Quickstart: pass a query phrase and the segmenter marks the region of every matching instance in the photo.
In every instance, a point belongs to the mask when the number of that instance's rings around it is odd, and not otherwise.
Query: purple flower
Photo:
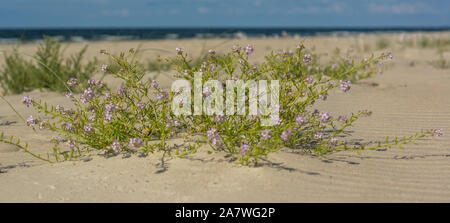
[[[205,98],[211,95],[212,93],[212,92],[209,87],[205,87],[203,90],[203,97]]]
[[[250,146],[245,144],[243,144],[240,146],[241,152],[240,152],[243,156],[247,154],[248,154],[248,153],[250,150]]]
[[[142,109],[144,109],[146,105],[145,103],[141,101],[141,102],[138,103],[137,106]]]
[[[271,131],[269,130],[262,130],[261,133],[260,133],[263,140],[267,140],[271,138]]]
[[[217,130],[215,128],[211,128],[211,129],[207,131],[207,134],[208,138],[213,138],[216,134],[217,136]]]
[[[81,97],[81,101],[84,103],[88,102],[89,101],[95,96],[91,88],[87,88],[89,89],[85,89],[84,92]]]
[[[106,72],[108,68],[108,65],[104,64],[101,66],[101,71],[104,72]]]
[[[393,59],[393,57],[391,53],[392,52],[388,52],[388,57],[389,59]]]
[[[109,123],[111,122],[113,118],[113,114],[110,112],[106,112],[104,116],[104,121],[105,123]]]
[[[78,84],[78,80],[75,78],[70,78],[67,82],[68,85],[72,87]]]
[[[67,141],[67,146],[71,149],[75,148],[76,146],[76,140],[70,139]]]
[[[84,126],[84,131],[89,134],[93,131],[93,128],[90,123]]]
[[[177,54],[178,55],[182,55],[183,51],[184,53],[184,48],[177,48],[175,49]]]
[[[219,123],[222,123],[225,119],[225,115],[222,113],[224,112],[220,112],[220,113],[216,115],[215,121]]]
[[[331,119],[331,115],[327,112],[323,112],[320,114],[321,118],[321,122],[326,122],[330,120]]]
[[[64,107],[58,104],[55,109],[56,111],[62,113],[60,112],[64,112]]]
[[[106,94],[105,92],[105,101],[112,99],[111,98],[111,93],[107,92]]]
[[[23,105],[24,104],[28,107],[33,106],[33,102],[30,96],[29,95],[25,95],[22,101]]]
[[[253,53],[254,51],[254,49],[252,45],[248,45],[245,47],[245,51],[247,55],[249,55]]]
[[[111,148],[116,152],[117,152],[121,151],[122,147],[122,146],[118,140],[116,140],[111,144]]]
[[[336,146],[338,144],[339,140],[336,138],[331,138],[330,143],[331,145]]]
[[[208,138],[214,146],[219,147],[223,146],[222,145],[222,140],[220,136],[218,134],[217,130],[215,128],[211,128],[211,129],[207,131],[207,136]]]
[[[165,90],[160,92],[156,95],[157,100],[158,99],[159,100],[163,100],[167,98],[168,96],[167,90],[166,92]]]
[[[347,92],[349,89],[350,91],[351,83],[348,79],[347,81],[340,80],[340,87],[342,91]]]
[[[127,94],[127,88],[125,87],[120,86],[118,89],[118,94],[123,96]]]
[[[33,126],[36,124],[37,124],[38,121],[31,116],[33,115],[31,115],[27,118],[26,123],[27,125],[32,127]]]
[[[303,62],[307,64],[309,64],[311,62],[312,58],[310,54],[304,54]]]
[[[112,102],[109,104],[105,104],[105,109],[107,112],[111,112],[119,109],[119,108],[116,104],[115,106]]]
[[[67,98],[71,98],[73,95],[74,94],[70,92],[66,92],[65,95]]]
[[[389,53],[388,51],[387,56],[389,59],[393,59],[392,53],[390,51]]]
[[[206,70],[206,64],[207,66],[206,62],[203,62],[201,65],[200,73],[201,72],[207,71]]]
[[[211,72],[215,72],[216,70],[216,66],[213,62],[211,65],[210,63],[210,68]]]
[[[47,121],[43,120],[45,121],[41,121],[39,124],[39,127],[41,130],[48,126],[48,125]]]
[[[179,127],[181,125],[180,121],[177,120],[172,122],[172,126],[177,127]]]
[[[310,76],[311,77],[307,77],[305,80],[308,84],[312,84],[314,81],[314,77]]]
[[[89,117],[88,118],[89,123],[90,122],[94,122],[95,120],[95,114],[93,115]]]
[[[320,133],[316,133],[314,136],[314,139],[319,140],[321,140],[323,137],[324,136]]]
[[[436,129],[434,130],[432,135],[434,136],[438,136],[438,137],[443,135],[442,130],[440,129]]]
[[[306,123],[306,118],[302,116],[301,117],[300,115],[296,117],[296,123],[297,125],[301,125],[305,123]]]
[[[328,93],[324,93],[326,94],[322,94],[318,95],[318,98],[324,101],[327,100]]]
[[[88,81],[88,83],[91,87],[95,86],[100,88],[103,87],[103,82],[100,80],[96,80],[92,79]]]
[[[142,143],[143,143],[142,139],[138,138],[131,138],[129,141],[129,147],[132,149],[136,149],[140,147],[141,147]]]
[[[212,56],[214,56],[216,53],[217,52],[213,49],[211,49],[207,52]]]
[[[63,123],[62,126],[67,130],[71,132],[73,132],[75,130],[73,126],[71,124],[67,123]]]
[[[280,125],[282,123],[282,119],[278,117],[280,116],[272,114],[270,116],[272,122],[276,125]]]
[[[340,121],[342,125],[345,125],[347,122],[348,121],[347,117],[343,116],[339,116],[338,119],[339,123]]]
[[[158,88],[158,86],[159,86],[157,81],[156,80],[152,80],[150,86],[154,88]]]
[[[224,144],[222,144],[222,139],[218,136],[215,137],[211,139],[212,144],[216,147],[220,147]]]
[[[289,139],[292,135],[292,130],[290,129],[286,129],[288,130],[283,131],[281,136],[282,140],[286,141],[290,140]]]

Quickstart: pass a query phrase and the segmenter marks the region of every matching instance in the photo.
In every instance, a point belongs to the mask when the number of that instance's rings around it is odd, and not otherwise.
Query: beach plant
[[[63,50],[59,41],[50,37],[44,36],[44,41],[39,46],[35,55],[27,55],[19,52],[16,46],[11,53],[5,55],[5,66],[0,73],[0,83],[6,93],[18,94],[36,89],[47,89],[51,91],[56,91],[61,92],[66,90],[63,83],[72,78],[77,80],[80,84],[86,86],[89,78],[93,72],[97,71],[97,60],[93,59],[86,64],[83,63],[83,58],[88,46],[83,47],[81,51],[64,59]],[[70,90],[77,92],[76,87]],[[28,61],[26,57],[32,57]]]
[[[350,80],[353,84],[360,80],[369,78],[377,73],[377,68],[375,63],[367,63],[370,58],[365,58],[358,64],[363,67],[357,67],[355,60],[352,56],[349,51],[344,55],[341,54],[339,49],[336,50],[330,61],[324,66],[317,62],[311,64],[317,64],[315,67],[316,72],[316,76],[320,77],[322,75],[328,76],[332,79],[343,80]],[[387,53],[388,58],[392,59],[392,53]],[[309,68],[307,69],[314,70]]]
[[[401,41],[400,43],[402,47],[410,47],[429,48],[443,49],[447,50],[450,45],[450,38],[447,36],[440,36],[438,37],[430,35],[420,35],[419,37],[415,36],[406,40]]]
[[[364,110],[336,117],[329,111],[320,111],[315,108],[314,104],[327,102],[328,93],[334,89],[348,92],[353,84],[348,78],[354,71],[367,69],[370,64],[378,64],[382,60],[392,58],[391,53],[384,53],[379,56],[373,56],[357,64],[353,63],[338,75],[318,75],[307,68],[315,60],[301,43],[295,50],[269,53],[262,63],[253,63],[249,60],[255,49],[251,44],[244,47],[235,46],[227,53],[217,54],[213,49],[209,50],[208,55],[201,64],[194,64],[182,47],[176,49],[176,57],[167,59],[169,63],[176,65],[176,77],[188,84],[186,88],[163,88],[157,81],[145,77],[145,71],[138,64],[135,50],[115,56],[103,50],[120,69],[114,73],[114,77],[122,80],[122,85],[115,89],[108,88],[101,80],[90,79],[87,86],[82,85],[74,78],[65,83],[66,95],[73,105],[70,109],[59,105],[48,105],[43,101],[26,96],[23,100],[24,105],[36,109],[41,115],[36,117],[31,116],[26,119],[26,124],[34,128],[53,131],[57,134],[52,140],[55,144],[53,151],[47,154],[47,158],[38,157],[49,162],[77,159],[92,150],[103,151],[107,154],[127,154],[134,153],[146,156],[158,152],[164,157],[181,157],[197,152],[200,147],[205,144],[209,145],[208,153],[217,152],[225,153],[229,159],[245,165],[267,159],[269,154],[284,148],[321,155],[344,150],[358,150],[398,147],[415,142],[419,139],[432,135],[439,136],[443,133],[437,128],[401,138],[393,137],[385,140],[355,145],[345,140],[345,136],[349,135],[348,129],[361,117],[371,116],[371,111]],[[183,145],[170,144],[172,138],[184,138]],[[209,112],[207,101],[213,107],[227,109]],[[3,142],[17,144],[16,140],[1,138]],[[108,72],[109,66],[105,64],[101,66],[102,72]],[[74,88],[83,93],[77,96],[71,92]],[[236,95],[242,95],[241,100],[234,101]],[[257,114],[252,105],[257,100]],[[198,106],[196,99],[206,101]],[[182,107],[186,113],[175,112]],[[228,94],[221,94],[226,89]],[[322,72],[327,70],[321,67]]]
[[[166,89],[160,87],[155,80],[143,80],[144,73],[137,64],[135,50],[130,50],[127,56],[123,53],[118,56],[110,56],[113,61],[122,68],[113,76],[122,80],[122,85],[117,89],[110,89],[100,80],[90,79],[87,86],[80,85],[77,80],[71,79],[65,84],[67,98],[73,102],[74,108],[65,108],[61,105],[51,106],[40,100],[33,99],[26,95],[23,100],[26,106],[35,108],[44,117],[28,117],[26,121],[28,126],[37,127],[42,130],[46,129],[59,134],[51,140],[56,144],[52,152],[47,156],[56,161],[78,158],[90,150],[100,150],[108,153],[137,152],[147,155],[156,151],[162,151],[171,155],[171,147],[167,145],[167,139],[180,131],[181,123],[172,118],[170,100],[173,94]],[[182,156],[196,150],[192,145],[187,145],[180,150],[175,151],[177,156]],[[83,93],[77,96],[72,93],[72,87]],[[108,72],[108,65],[101,65],[102,72]],[[107,51],[102,53],[109,55]]]
[[[376,48],[379,49],[385,49],[389,47],[390,47],[391,43],[390,42],[387,38],[383,37],[379,38],[378,38],[376,42]]]
[[[334,117],[327,111],[319,111],[311,107],[318,101],[326,101],[328,92],[336,87],[345,92],[349,91],[351,87],[350,74],[357,75],[356,71],[367,69],[372,64],[378,64],[381,60],[392,59],[392,54],[384,53],[378,57],[372,56],[358,64],[345,62],[339,75],[315,75],[309,67],[313,60],[312,54],[306,53],[304,45],[298,45],[295,51],[289,51],[285,50],[278,53],[271,53],[262,64],[251,64],[248,59],[255,49],[250,45],[245,47],[234,46],[231,52],[221,55],[217,55],[214,50],[210,50],[210,59],[198,66],[191,66],[182,48],[177,48],[178,58],[172,62],[177,64],[178,77],[188,80],[195,86],[195,73],[201,72],[203,85],[210,80],[218,80],[222,83],[226,83],[226,88],[232,82],[248,82],[260,80],[279,80],[280,91],[268,94],[279,94],[275,98],[279,102],[277,110],[279,115],[268,114],[264,117],[249,116],[249,105],[252,100],[256,100],[250,89],[245,89],[246,97],[244,105],[244,115],[232,115],[223,113],[181,116],[181,122],[186,124],[189,135],[201,134],[214,151],[223,151],[230,155],[244,164],[251,162],[257,163],[259,159],[283,148],[299,149],[305,151],[321,154],[344,150],[358,150],[383,148],[403,145],[440,132],[440,130],[434,130],[426,131],[416,135],[399,139],[394,137],[394,141],[389,141],[389,137],[383,142],[379,141],[373,144],[359,145],[350,145],[339,139],[348,127],[352,126],[358,118],[371,115],[370,111],[364,110],[344,116]],[[205,99],[213,94],[212,88],[201,89]],[[262,117],[271,120],[273,125],[267,126],[262,123]],[[236,110],[243,105],[231,103],[232,107],[237,105]],[[359,77],[351,77],[355,80],[363,79]],[[237,89],[233,89],[235,94],[239,94]],[[326,71],[326,69],[320,68],[318,70]]]
[[[449,69],[450,67],[450,63],[444,56],[443,52],[440,52],[439,57],[439,59],[432,61],[428,62],[434,67],[440,69]]]

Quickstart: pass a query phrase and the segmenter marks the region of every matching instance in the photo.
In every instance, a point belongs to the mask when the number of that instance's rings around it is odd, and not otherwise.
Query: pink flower
[[[176,51],[177,55],[182,55],[183,51],[184,53],[184,48],[176,48]]]
[[[263,140],[267,140],[271,138],[271,131],[269,130],[262,130],[261,133],[260,133]]]
[[[67,82],[68,85],[72,87],[78,84],[78,80],[75,78],[70,78]]]
[[[33,115],[31,115],[27,118],[26,123],[27,125],[32,127],[33,126],[36,124],[37,124],[38,121],[31,116]]]
[[[104,64],[101,66],[101,71],[104,72],[106,72],[108,68],[108,65]]]
[[[327,112],[323,112],[319,115],[321,116],[321,120],[322,122],[326,122],[330,120],[331,119],[331,115]]]
[[[438,136],[438,137],[443,135],[442,130],[440,129],[436,129],[434,130],[432,135],[434,136]]]
[[[142,143],[143,143],[142,139],[136,138],[131,138],[129,142],[129,147],[132,149],[136,149],[140,147],[141,147]]]
[[[33,106],[33,102],[30,96],[29,95],[25,95],[22,101],[23,105],[24,104],[28,107]]]
[[[301,125],[305,123],[306,123],[306,118],[302,116],[301,117],[300,115],[296,117],[296,123],[297,125]]]
[[[89,89],[85,89],[84,92],[81,97],[81,101],[84,103],[88,102],[89,101],[95,96],[91,88],[87,88]]]
[[[66,144],[67,144],[67,146],[71,149],[75,148],[76,146],[76,140],[70,139],[69,139]]]
[[[111,144],[111,148],[116,152],[117,152],[121,151],[122,147],[122,146],[118,140],[116,140]]]
[[[92,128],[91,124],[88,124],[84,126],[84,131],[89,134],[90,133],[93,131],[93,126]]]
[[[351,86],[351,82],[348,80],[346,81],[340,80],[340,87],[342,91],[347,92],[349,89],[350,91]]]
[[[247,55],[249,55],[253,53],[254,51],[254,49],[252,45],[248,45],[245,47],[245,51]]]
[[[304,54],[303,62],[307,64],[309,64],[311,62],[312,58],[310,54]]]
[[[216,122],[221,123],[225,120],[225,116],[222,111],[221,113],[217,114],[215,120]]]
[[[241,153],[240,151],[241,155],[245,155],[248,154],[249,150],[250,152],[250,146],[245,144],[242,144],[240,148],[241,148]]]
[[[283,131],[281,136],[282,140],[286,141],[290,140],[289,139],[292,135],[292,130],[290,129],[286,129],[288,130]]]
[[[163,91],[159,92],[156,96],[157,99],[159,100],[163,100],[167,98],[168,96],[168,95],[167,91]]]

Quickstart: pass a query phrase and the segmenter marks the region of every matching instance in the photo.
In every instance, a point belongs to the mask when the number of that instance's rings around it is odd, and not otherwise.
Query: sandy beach
[[[435,128],[441,128],[445,135],[418,141],[418,145],[407,145],[404,150],[400,149],[354,152],[340,152],[320,157],[290,150],[283,150],[269,156],[271,162],[264,162],[258,167],[243,167],[229,162],[222,153],[206,154],[206,148],[201,148],[199,153],[184,158],[167,160],[166,169],[159,168],[161,154],[155,154],[145,158],[133,155],[128,157],[118,156],[107,158],[101,154],[91,153],[81,160],[50,164],[40,161],[12,146],[0,143],[0,202],[450,202],[450,70],[436,68],[429,63],[441,58],[436,48],[410,47],[400,43],[406,39],[426,35],[449,38],[450,33],[435,33],[427,34],[414,33],[410,34],[386,34],[382,36],[372,34],[341,37],[276,38],[222,39],[198,39],[104,42],[88,42],[87,59],[107,60],[98,52],[103,48],[114,54],[132,48],[142,48],[141,60],[175,55],[175,47],[184,47],[185,51],[195,57],[212,48],[219,52],[230,49],[233,44],[254,44],[255,50],[254,61],[261,61],[271,50],[293,49],[302,41],[308,49],[325,56],[332,54],[338,46],[343,53],[351,49],[353,54],[362,57],[389,51],[394,55],[394,59],[383,66],[383,72],[353,85],[349,92],[333,91],[326,102],[316,104],[320,108],[336,115],[367,109],[374,112],[370,118],[361,118],[351,130],[353,134],[351,140],[365,142],[383,139],[387,136],[408,136],[420,131]],[[43,131],[33,132],[4,101],[0,101],[0,129],[8,136],[13,135],[28,143],[33,152],[43,154],[51,150],[51,132]],[[34,91],[25,94],[4,96],[24,117],[37,113],[21,104],[22,97],[27,94],[35,98],[45,99],[49,104],[69,106],[70,102],[61,93]],[[80,50],[87,43],[64,43],[67,55]],[[157,75],[163,86],[170,86],[172,80],[170,71]],[[391,43],[387,49],[376,49],[376,42],[381,38],[389,39]],[[31,53],[36,52],[37,44],[26,44],[19,48],[21,52]],[[12,45],[0,45],[0,50],[11,50]],[[450,50],[443,53],[445,60],[450,60]],[[113,77],[106,77],[107,81],[114,87]],[[2,57],[0,66],[4,66]]]

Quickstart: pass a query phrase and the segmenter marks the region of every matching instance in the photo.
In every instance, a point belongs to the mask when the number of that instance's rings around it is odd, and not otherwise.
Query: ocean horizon
[[[169,27],[153,28],[136,28],[132,27],[114,28],[75,28],[0,28],[0,44],[9,44],[33,42],[42,40],[43,36],[50,36],[64,42],[103,41],[136,40],[169,39],[208,38],[234,38],[257,37],[284,37],[288,36],[295,37],[317,36],[326,35],[342,36],[359,34],[364,33],[398,33],[421,32],[429,32],[450,31],[450,27],[296,27],[231,27],[209,28],[200,27],[182,28]]]

